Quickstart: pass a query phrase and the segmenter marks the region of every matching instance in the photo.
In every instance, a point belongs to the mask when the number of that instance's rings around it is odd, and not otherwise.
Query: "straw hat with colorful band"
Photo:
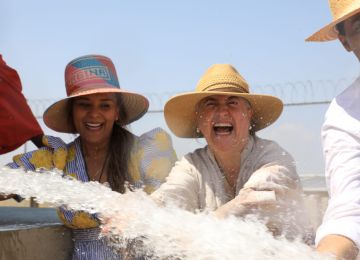
[[[148,108],[149,104],[148,100],[144,96],[121,89],[119,83],[114,65],[110,59],[104,56],[96,55],[86,55],[73,60],[66,66],[65,73],[66,92],[68,97],[57,102],[52,105],[45,111],[43,116],[45,124],[50,128],[58,132],[71,133],[76,133],[76,129],[69,119],[69,108],[68,104],[70,98],[99,93],[115,93],[121,95],[127,117],[127,121],[121,123],[125,125],[137,120],[145,114]]]
[[[308,41],[327,41],[334,40],[338,38],[338,33],[335,27],[337,24],[343,21],[360,12],[360,0],[329,0],[329,4],[333,19],[333,21],[312,35],[305,40]]]
[[[249,93],[249,86],[242,76],[237,72],[235,68],[228,64],[215,64],[207,70],[197,85],[196,91],[177,95],[168,100],[165,105],[164,112],[165,118],[168,126],[175,135],[179,137],[190,138],[197,138],[203,136],[196,131],[197,125],[197,105],[203,98],[215,95],[224,95],[241,97],[247,100],[250,104],[254,112],[252,122],[254,123],[253,130],[257,131],[266,127],[275,121],[280,115],[283,108],[283,104],[281,100],[273,96]]]

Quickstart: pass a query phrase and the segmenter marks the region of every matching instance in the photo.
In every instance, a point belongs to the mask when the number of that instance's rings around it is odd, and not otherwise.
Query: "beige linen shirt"
[[[165,203],[169,202],[178,204],[178,206],[190,211],[202,211],[207,210],[212,211],[216,209],[234,198],[225,177],[219,167],[210,148],[206,146],[186,155],[179,161],[175,164],[165,182],[152,195],[157,201]],[[249,140],[244,150],[241,155],[241,166],[236,186],[236,196],[242,188],[251,188],[255,190],[273,190],[274,188],[287,192],[291,190],[297,193],[301,192],[300,182],[295,167],[294,161],[290,154],[280,147],[277,143],[254,136],[250,136]]]
[[[276,194],[283,194],[281,200],[286,209],[285,213],[278,210],[273,213],[276,221],[279,221],[291,226],[300,219],[307,219],[300,211],[303,212],[303,206],[301,198],[302,189],[300,183],[292,156],[277,144],[277,143],[254,136],[250,136],[247,144],[241,155],[241,166],[237,181],[235,195],[231,190],[211,151],[208,146],[198,149],[191,153],[186,154],[182,159],[175,164],[165,182],[151,195],[159,204],[176,205],[189,211],[195,212],[208,211],[214,211],[231,200],[244,188],[250,188],[254,190],[253,192],[259,194],[263,191],[276,190]],[[304,223],[297,223],[297,233]],[[260,202],[263,196],[254,196]]]

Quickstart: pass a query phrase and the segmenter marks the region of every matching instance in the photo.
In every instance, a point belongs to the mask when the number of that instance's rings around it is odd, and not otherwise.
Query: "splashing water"
[[[74,210],[82,210],[92,213],[99,213],[102,219],[106,219],[107,223],[104,227],[106,236],[110,237],[110,241],[115,241],[114,246],[118,249],[126,247],[128,241],[140,241],[141,248],[136,248],[136,253],[140,255],[147,255],[152,259],[161,259],[169,256],[173,259],[266,259],[287,260],[292,258],[301,259],[331,259],[316,253],[308,246],[297,240],[291,242],[283,238],[274,238],[267,230],[264,224],[251,217],[244,220],[229,218],[220,221],[210,214],[201,213],[195,214],[173,207],[166,207],[160,208],[141,190],[120,194],[103,185],[96,182],[83,183],[73,179],[63,178],[59,172],[25,172],[21,170],[14,170],[3,168],[0,172],[0,188],[1,194],[17,194],[25,198],[36,197],[39,203],[48,202],[58,206],[66,205],[67,208]]]

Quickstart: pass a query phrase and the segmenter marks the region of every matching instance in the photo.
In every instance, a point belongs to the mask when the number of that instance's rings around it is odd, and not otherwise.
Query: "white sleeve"
[[[281,147],[274,142],[268,142],[268,144],[263,146],[261,153],[257,158],[255,170],[247,182],[245,183],[244,188],[249,188],[252,190],[249,194],[253,193],[254,198],[259,197],[257,203],[261,204],[264,201],[268,200],[270,196],[256,196],[268,191],[273,191],[275,194],[276,207],[270,207],[266,210],[260,211],[260,215],[264,214],[270,223],[281,231],[287,238],[301,237],[307,240],[310,232],[313,232],[310,228],[309,216],[305,210],[302,199],[302,190],[301,185],[292,156]]]
[[[199,191],[199,181],[197,176],[195,168],[184,156],[180,161],[176,162],[165,182],[155,192],[151,194],[152,198],[157,202],[161,204],[170,205],[174,205],[185,209],[189,211],[195,212],[199,207],[199,201],[198,197]]]
[[[245,183],[244,188],[250,188],[256,190],[271,190],[276,191],[281,194],[286,194],[290,192],[294,192],[298,194],[301,189],[300,183],[292,156],[281,147],[274,142],[268,142],[268,144],[263,146],[261,154],[256,158],[255,169],[248,181]]]
[[[336,234],[345,236],[353,240],[360,248],[360,137],[360,122],[341,107],[334,101],[330,107],[326,115],[326,119],[322,129],[322,135],[323,147],[326,165],[325,174],[329,191],[329,204],[324,216],[323,222],[317,231],[316,238],[316,245],[325,236],[331,234]]]
[[[158,188],[165,180],[177,159],[175,151],[173,147],[171,138],[167,132],[160,128],[156,128],[148,132],[147,132],[136,138],[136,143],[133,148],[131,160],[129,168],[132,181],[135,187],[143,187],[145,191],[149,194]]]

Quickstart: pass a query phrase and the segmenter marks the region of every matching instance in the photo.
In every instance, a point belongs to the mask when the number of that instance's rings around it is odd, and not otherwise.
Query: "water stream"
[[[17,194],[25,198],[35,197],[39,203],[47,202],[59,206],[64,206],[74,210],[82,210],[91,213],[98,213],[101,219],[106,220],[107,224],[104,228],[104,235],[109,236],[115,247],[119,249],[125,247],[128,241],[140,240],[142,250],[137,249],[137,253],[151,255],[151,259],[160,259],[166,257],[173,259],[257,259],[261,260],[274,259],[280,260],[297,259],[332,259],[315,253],[313,249],[299,240],[289,241],[284,238],[274,238],[267,230],[264,224],[255,219],[250,217],[246,219],[229,218],[224,220],[217,219],[210,214],[202,213],[195,214],[173,207],[159,207],[141,190],[121,194],[114,192],[109,188],[96,182],[83,183],[69,178],[63,178],[59,172],[25,172],[21,170],[12,170],[3,167],[0,171],[0,193],[5,194]]]

